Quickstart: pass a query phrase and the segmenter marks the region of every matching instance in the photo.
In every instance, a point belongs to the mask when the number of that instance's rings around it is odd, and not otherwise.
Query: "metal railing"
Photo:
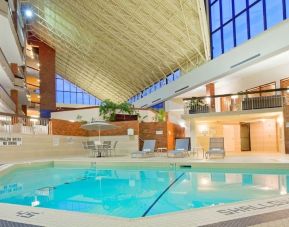
[[[14,133],[27,134],[38,135],[42,134],[46,135],[50,134],[50,121],[49,119],[28,117],[15,115],[12,114],[0,113],[0,133],[9,134]]]
[[[222,112],[239,111],[252,110],[272,108],[279,108],[289,104],[289,94],[287,88],[280,88],[280,89],[252,92],[243,92],[235,94],[228,94],[212,96],[202,97],[195,97],[183,99],[184,103],[184,114],[198,114],[203,113]]]

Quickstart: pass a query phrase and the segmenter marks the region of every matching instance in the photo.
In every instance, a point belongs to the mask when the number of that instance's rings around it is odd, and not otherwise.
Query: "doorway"
[[[241,144],[241,151],[251,151],[251,147],[250,130],[250,123],[240,123],[240,128]]]

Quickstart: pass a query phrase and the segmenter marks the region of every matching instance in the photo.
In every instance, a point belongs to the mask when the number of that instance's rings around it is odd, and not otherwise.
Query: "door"
[[[251,147],[250,134],[250,123],[240,123],[240,128],[241,144],[241,151],[251,151]]]

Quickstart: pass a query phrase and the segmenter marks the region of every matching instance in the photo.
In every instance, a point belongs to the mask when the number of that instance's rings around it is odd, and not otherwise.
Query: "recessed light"
[[[32,18],[33,14],[32,10],[30,9],[26,9],[25,12],[25,16],[28,18]]]

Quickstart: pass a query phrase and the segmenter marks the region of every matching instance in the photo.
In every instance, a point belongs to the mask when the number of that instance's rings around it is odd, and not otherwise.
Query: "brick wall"
[[[142,149],[143,143],[142,139],[143,140],[155,139],[156,141],[156,148],[165,147],[169,149],[167,150],[173,150],[175,146],[175,138],[178,138],[185,137],[185,129],[176,124],[169,122],[149,122],[147,123],[140,123],[140,147],[138,148]],[[163,131],[163,134],[159,135],[160,134],[156,134],[156,131]]]
[[[52,130],[52,134],[55,135],[79,136],[98,136],[98,131],[88,131],[81,128],[81,124],[78,122],[72,122],[64,120],[54,119],[51,120]],[[113,122],[111,123],[119,127],[118,128],[111,130],[105,130],[101,131],[101,136],[110,136],[127,135],[127,129],[130,128],[134,129],[134,134],[137,135],[139,134],[139,125],[138,121],[125,121],[123,122]]]
[[[78,122],[71,122],[63,120],[53,119],[51,121],[52,130],[52,134],[54,135],[58,135],[75,136],[88,136],[88,131],[80,128],[81,124]]]

